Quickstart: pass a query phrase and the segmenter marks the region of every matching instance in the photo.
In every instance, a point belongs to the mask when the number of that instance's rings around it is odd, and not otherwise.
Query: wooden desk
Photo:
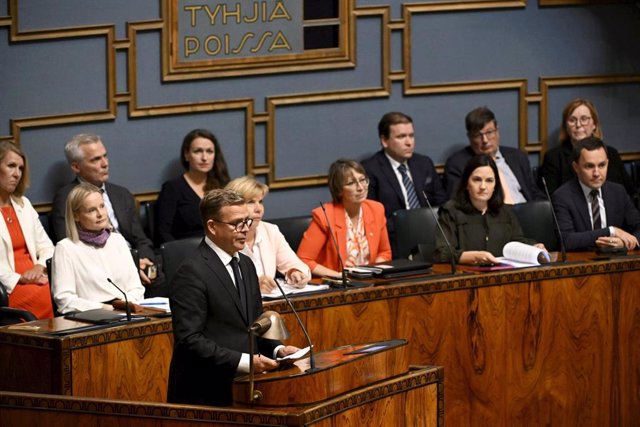
[[[306,426],[323,427],[340,426],[395,427],[400,425],[424,427],[442,427],[444,421],[443,396],[443,373],[440,367],[416,367],[396,376],[318,403],[276,408],[237,406],[227,408],[142,402],[134,402],[22,393],[0,392],[0,419],[3,425],[19,427],[38,426],[71,426],[76,425],[134,427],[179,427],[259,425],[264,426]]]
[[[445,421],[449,426],[506,426],[533,425],[614,427],[638,425],[640,417],[640,258],[636,256],[603,261],[591,261],[592,254],[572,254],[570,260],[581,262],[491,273],[473,273],[400,281],[393,285],[348,290],[294,298],[294,303],[318,350],[359,342],[383,340],[397,337],[409,340],[409,362],[420,365],[429,364],[444,366],[446,375],[445,391],[447,398]],[[304,339],[285,303],[278,301],[266,303],[266,307],[283,313],[292,335],[290,343],[304,345]],[[435,268],[440,272],[448,272],[448,265]]]
[[[3,368],[0,377],[0,390],[133,400],[162,402],[166,401],[166,390],[173,343],[171,319],[160,319],[62,336],[50,336],[48,332],[83,326],[88,324],[59,318],[30,322],[24,325],[39,327],[37,332],[8,326],[0,328],[0,364]]]

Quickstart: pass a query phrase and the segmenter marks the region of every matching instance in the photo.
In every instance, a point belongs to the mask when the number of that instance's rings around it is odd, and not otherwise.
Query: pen
[[[147,302],[143,302],[145,303],[140,303],[140,305],[145,306],[161,306],[169,304],[167,303],[159,303]]]

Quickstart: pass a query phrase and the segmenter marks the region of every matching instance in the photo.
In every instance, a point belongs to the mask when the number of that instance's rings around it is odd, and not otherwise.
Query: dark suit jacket
[[[553,194],[552,198],[560,229],[564,238],[567,251],[588,250],[593,248],[598,237],[609,236],[608,227],[597,230],[592,230],[588,205],[578,179],[574,178],[563,185]],[[604,200],[607,226],[615,226],[635,235],[640,241],[640,213],[633,205],[623,186],[619,184],[606,181],[602,188],[602,196]]]
[[[200,237],[204,235],[204,230],[199,211],[200,198],[193,190],[186,181],[183,174],[173,179],[164,183],[159,194],[155,207],[155,229],[156,243],[158,246],[164,242],[193,237]]]
[[[115,215],[118,221],[119,231],[132,248],[137,250],[140,258],[147,258],[153,261],[155,257],[152,242],[146,235],[140,222],[139,214],[132,194],[125,188],[121,186],[107,182],[105,185],[106,190],[114,210]],[[55,242],[59,241],[66,237],[65,220],[66,199],[68,195],[74,187],[80,182],[76,179],[74,181],[58,190],[54,197],[51,215],[52,227]]]
[[[394,222],[392,216],[393,212],[402,209],[406,209],[405,201],[400,184],[383,149],[362,162],[370,180],[368,198],[379,202],[384,205],[388,231],[393,251],[395,252],[395,237]],[[427,204],[422,193],[424,191],[429,198],[429,202],[434,206],[439,206],[447,200],[447,195],[435,170],[434,164],[430,158],[415,152],[408,163],[411,174],[421,206],[426,208]]]
[[[262,312],[262,302],[255,267],[249,258],[240,253],[240,267],[247,294],[247,318],[243,313],[238,292],[227,270],[217,255],[203,240],[198,247],[179,268],[171,284],[170,303],[172,314],[174,341],[174,350],[170,368],[168,391],[168,402],[209,405],[228,405],[232,403],[232,383],[242,353],[249,353],[248,327]],[[278,342],[260,339],[256,349],[270,358]]]
[[[515,148],[501,146],[499,150],[504,157],[506,162],[513,172],[521,187],[521,192],[527,201],[544,199],[543,193],[539,190],[534,181],[529,161],[527,155],[521,151]],[[458,184],[467,163],[475,154],[471,148],[468,146],[450,156],[445,163],[445,173],[444,178],[447,191],[452,198],[457,190]]]
[[[562,144],[551,149],[546,152],[543,163],[540,169],[539,178],[539,183],[540,188],[544,188],[542,184],[542,176],[545,179],[548,189],[551,194],[557,190],[564,183],[576,177],[571,162],[573,147],[571,142],[568,140]],[[628,194],[632,195],[634,191],[634,187],[633,180],[625,170],[624,165],[618,152],[615,148],[607,145],[607,151],[609,162],[607,176],[607,181],[622,184],[625,188]]]

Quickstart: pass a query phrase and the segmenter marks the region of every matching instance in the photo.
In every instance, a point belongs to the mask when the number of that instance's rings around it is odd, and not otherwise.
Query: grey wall
[[[469,109],[486,104],[498,115],[503,145],[529,149],[533,166],[539,163],[539,154],[556,141],[561,110],[568,101],[578,96],[591,98],[599,108],[606,141],[631,157],[640,157],[640,10],[632,3],[620,4],[541,7],[534,1],[523,2],[517,7],[509,7],[513,2],[492,2],[497,6],[485,10],[481,1],[456,3],[458,10],[436,11],[441,2],[356,1],[356,66],[348,69],[284,73],[171,82],[161,82],[161,32],[156,29],[127,33],[127,25],[161,21],[161,0],[18,0],[18,10],[9,11],[8,0],[0,0],[0,138],[16,139],[27,153],[32,169],[32,185],[27,195],[36,204],[47,205],[58,187],[72,178],[64,159],[62,146],[75,133],[91,131],[101,135],[109,151],[112,181],[127,186],[136,194],[158,191],[162,182],[179,173],[178,154],[181,137],[196,126],[211,129],[219,138],[233,177],[247,173],[247,157],[258,165],[265,164],[276,184],[266,200],[267,217],[302,215],[330,196],[324,186],[312,186],[336,157],[364,158],[380,148],[375,128],[382,113],[398,109],[415,117],[418,149],[442,165],[448,154],[466,143],[463,120]],[[274,159],[268,163],[268,126],[273,126]],[[136,88],[128,78],[129,54],[135,59]],[[220,107],[228,100],[246,100],[243,107]],[[96,25],[113,30],[114,38],[94,30]],[[413,11],[405,21],[402,12],[403,4]],[[403,38],[406,34],[409,41],[403,58]],[[109,91],[108,81],[115,82],[115,94]],[[200,112],[189,111],[192,105],[200,105]],[[382,41],[390,34],[388,50]],[[267,123],[251,120],[267,116]],[[107,60],[114,51],[112,68]],[[246,129],[255,130],[253,140]],[[322,95],[312,100],[306,95]]]

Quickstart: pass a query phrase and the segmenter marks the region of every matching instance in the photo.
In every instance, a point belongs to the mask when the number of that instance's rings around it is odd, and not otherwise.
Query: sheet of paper
[[[147,298],[141,301],[139,305],[153,309],[164,310],[170,312],[169,298],[163,297],[154,297],[152,298]]]
[[[308,346],[306,347],[301,349],[294,353],[288,355],[284,357],[279,357],[278,356],[277,361],[285,361],[289,360],[293,361],[298,360],[305,356],[310,351],[310,347]]]
[[[321,291],[329,289],[329,285],[320,284],[320,285],[308,284],[302,288],[296,288],[286,283],[280,279],[277,279],[283,290],[287,295],[302,293],[313,292]],[[282,294],[277,287],[271,292],[267,293],[262,293],[262,298],[281,298]]]

